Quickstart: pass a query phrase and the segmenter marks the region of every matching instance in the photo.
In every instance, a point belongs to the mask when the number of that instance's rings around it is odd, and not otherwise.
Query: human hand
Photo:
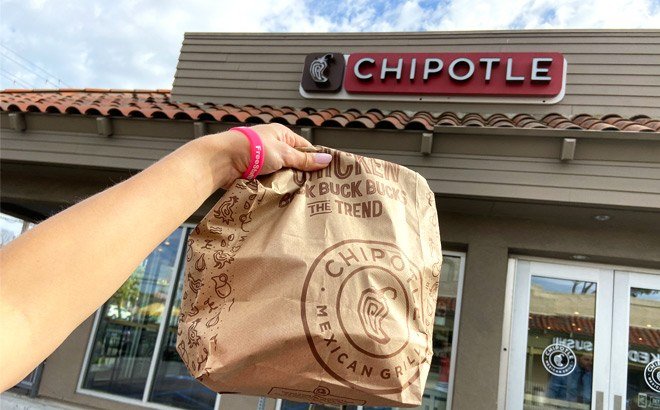
[[[252,126],[251,129],[259,134],[264,147],[265,161],[259,175],[272,173],[284,168],[294,168],[306,171],[315,171],[326,167],[332,159],[332,155],[325,153],[304,153],[295,148],[308,147],[312,147],[311,143],[282,124],[275,123]],[[232,133],[238,133],[243,140],[241,145],[245,147],[243,151],[243,155],[239,157],[238,170],[245,170],[249,166],[250,156],[250,146],[245,136],[239,132],[233,131],[229,131]]]
[[[250,144],[245,135],[238,131],[230,131],[209,135],[191,141],[190,145],[195,148],[193,156],[196,164],[201,166],[205,169],[200,172],[195,172],[196,182],[206,193],[210,187],[212,193],[220,187],[227,188],[237,179],[241,177],[250,164]],[[284,168],[294,168],[306,171],[314,171],[327,167],[333,157],[326,153],[301,152],[297,148],[313,146],[309,142],[282,124],[272,123],[253,126],[251,129],[258,133],[262,141],[265,161],[259,175],[269,174]]]

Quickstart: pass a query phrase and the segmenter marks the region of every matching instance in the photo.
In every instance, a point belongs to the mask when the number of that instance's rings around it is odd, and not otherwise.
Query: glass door
[[[613,277],[611,270],[523,260],[516,260],[514,265],[515,275],[507,386],[507,409],[602,409],[604,397],[608,397],[610,366],[610,347]]]
[[[615,410],[630,409],[660,409],[660,275],[647,273],[616,271],[614,294],[612,352],[611,360],[612,366],[610,408]]]

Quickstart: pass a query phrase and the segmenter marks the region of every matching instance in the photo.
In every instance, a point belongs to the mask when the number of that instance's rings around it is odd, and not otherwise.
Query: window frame
[[[514,305],[520,301],[515,300],[515,288],[517,277],[516,273],[519,262],[536,262],[581,268],[590,268],[611,270],[613,274],[617,271],[635,272],[659,275],[660,271],[654,269],[635,266],[616,264],[610,264],[597,261],[592,262],[514,253],[510,253],[508,257],[507,274],[505,292],[505,302],[503,314],[501,351],[500,357],[498,391],[497,398],[497,410],[504,410],[510,405],[511,397],[509,393],[511,360],[510,353],[513,336]]]
[[[181,408],[150,401],[149,398],[152,390],[157,368],[158,357],[161,352],[163,340],[169,321],[169,317],[164,318],[159,325],[156,341],[152,355],[146,380],[144,393],[140,400],[126,397],[121,395],[103,392],[83,387],[83,382],[89,366],[93,349],[94,341],[101,318],[101,313],[106,302],[95,312],[92,328],[88,338],[87,345],[83,362],[79,375],[75,393],[118,402],[142,406],[156,409],[169,410]],[[175,268],[170,279],[170,284],[167,293],[164,312],[170,312],[174,301],[174,297],[179,271],[183,276],[182,264],[185,262],[183,257],[187,235],[191,229],[195,228],[196,224],[185,223],[176,228],[183,229],[183,233],[179,242],[174,264]],[[214,410],[219,410],[221,398],[221,394],[216,394],[214,406]]]

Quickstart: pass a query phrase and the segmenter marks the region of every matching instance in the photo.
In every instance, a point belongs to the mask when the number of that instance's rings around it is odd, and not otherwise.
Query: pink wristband
[[[265,154],[261,138],[260,137],[257,132],[247,127],[236,127],[229,129],[232,131],[237,131],[242,133],[248,138],[251,147],[250,152],[250,162],[248,167],[241,177],[244,179],[248,179],[250,180],[256,178],[259,174],[263,166],[265,158]]]

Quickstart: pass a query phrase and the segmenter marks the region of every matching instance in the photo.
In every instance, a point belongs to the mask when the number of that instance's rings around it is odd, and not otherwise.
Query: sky
[[[166,0],[82,0],[78,1],[50,0],[0,0],[0,88],[59,88],[76,87],[144,89],[171,88],[184,32],[358,32],[498,30],[503,29],[541,29],[660,28],[660,0],[430,0],[348,0],[307,1],[303,0],[254,1]]]

